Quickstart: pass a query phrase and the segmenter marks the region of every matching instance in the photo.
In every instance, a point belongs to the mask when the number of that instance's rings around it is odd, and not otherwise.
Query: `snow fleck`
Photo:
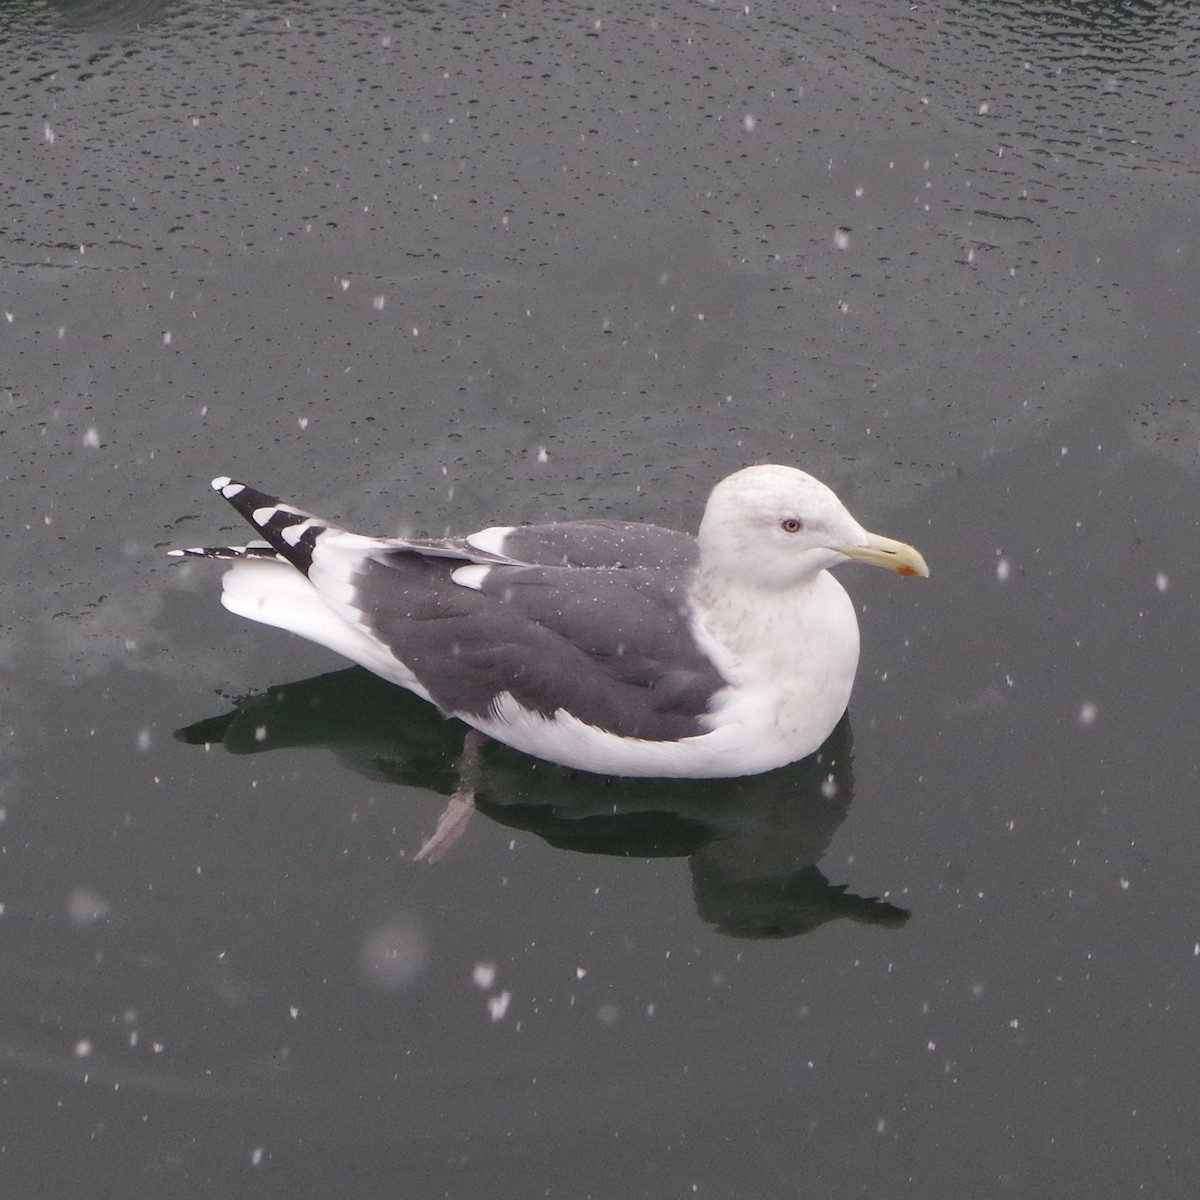
[[[1011,570],[1009,561],[1002,556],[998,558],[996,566],[996,577],[999,582],[1005,582],[1009,579]]]
[[[82,439],[84,446],[93,449],[100,447],[100,436],[95,426],[90,426],[85,432]]]
[[[1158,591],[1162,593],[1166,591],[1169,585],[1169,578],[1166,572],[1159,571],[1156,575],[1155,580],[1155,585]]]
[[[587,969],[583,967],[576,967],[576,979],[581,980],[587,975]]]
[[[152,741],[152,736],[149,728],[143,728],[138,731],[136,738],[137,748],[142,751],[146,751],[151,747]]]
[[[53,145],[56,140],[56,133],[49,123],[45,121],[43,128],[43,135],[45,142],[49,145]]]
[[[266,741],[268,734],[267,726],[264,724],[256,726],[254,733],[255,741],[260,743]]]
[[[495,981],[497,970],[495,963],[480,962],[475,965],[472,972],[472,979],[476,986],[482,989],[489,989]]]
[[[305,431],[309,423],[309,418],[304,416],[298,417],[298,425],[301,431]]]
[[[1082,725],[1091,725],[1096,720],[1097,714],[1097,706],[1091,702],[1085,702],[1081,707],[1079,714],[1079,720]]]
[[[503,1019],[507,1012],[511,1001],[511,993],[506,990],[488,1000],[488,1008],[490,1016],[493,1022],[497,1022]]]
[[[384,991],[396,992],[407,988],[422,974],[428,959],[429,951],[428,940],[423,929],[417,921],[407,914],[402,913],[382,921],[366,933],[360,953],[360,967],[363,980],[374,987]]]
[[[850,242],[850,229],[843,227],[839,227],[834,234],[834,244],[836,249],[845,251],[844,250],[848,249]]]
[[[87,1038],[78,1040],[74,1048],[75,1055],[80,1058],[85,1058],[91,1055],[93,1050],[93,1043]]]
[[[384,309],[386,305],[386,296],[381,294],[373,297],[372,303],[375,310],[380,311]]]
[[[260,1165],[263,1160],[264,1152],[262,1147],[256,1147],[251,1154],[251,1165],[256,1167]]]
[[[743,118],[743,128],[748,133],[753,132],[757,124],[757,119],[754,114],[746,113]]]
[[[66,911],[69,919],[76,925],[83,926],[90,925],[106,917],[110,911],[110,904],[96,892],[88,888],[78,888],[67,898]]]
[[[163,332],[162,337],[162,345],[171,345],[173,338],[172,332],[168,330]]]

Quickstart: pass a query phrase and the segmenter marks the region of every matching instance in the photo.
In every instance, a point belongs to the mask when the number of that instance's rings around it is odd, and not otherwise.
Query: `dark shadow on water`
[[[534,834],[560,850],[638,858],[687,857],[691,871],[695,904],[702,919],[723,933],[743,938],[796,937],[839,917],[888,927],[903,924],[909,911],[880,899],[856,896],[828,880],[817,865],[847,813],[853,795],[852,732],[845,717],[820,751],[799,763],[759,776],[713,780],[652,780],[605,777],[546,764],[490,741],[484,747],[472,778],[476,809],[497,823]],[[219,744],[237,755],[292,748],[329,749],[345,767],[374,780],[424,789],[449,797],[459,785],[458,767],[466,729],[460,722],[444,719],[432,706],[360,669],[352,668],[277,687],[234,701],[233,710],[179,730],[176,737],[190,744]]]

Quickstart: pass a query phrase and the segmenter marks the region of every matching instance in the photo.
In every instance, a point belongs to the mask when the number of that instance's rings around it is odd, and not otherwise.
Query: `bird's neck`
[[[853,621],[853,610],[841,584],[828,572],[823,570],[788,588],[763,587],[734,576],[701,570],[697,575],[692,590],[693,605],[707,632],[730,652],[738,656],[768,654],[774,657],[787,653],[789,647],[802,646],[812,638],[821,638],[828,633],[837,635],[846,622],[847,608]],[[823,628],[832,621],[837,628],[829,630]]]

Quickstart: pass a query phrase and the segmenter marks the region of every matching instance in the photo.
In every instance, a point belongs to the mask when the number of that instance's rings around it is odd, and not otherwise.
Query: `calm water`
[[[0,1183],[5,1196],[852,1197],[1194,1196],[1200,1096],[1193,1054],[1200,948],[1195,893],[1199,421],[1194,385],[1200,138],[1193,93],[1200,19],[1190,4],[662,5],[169,5],[7,5],[0,110],[0,423],[5,517],[1,555]],[[442,862],[414,863],[452,789],[462,730],[318,649],[224,614],[215,569],[164,560],[166,546],[218,540],[236,523],[206,481],[231,472],[364,530],[443,529],[590,512],[694,526],[708,486],[731,468],[764,459],[797,463],[835,485],[867,526],[918,544],[934,568],[928,583],[843,570],[863,613],[864,659],[850,720],[818,762],[730,785],[607,784],[494,751],[484,760],[479,812]]]

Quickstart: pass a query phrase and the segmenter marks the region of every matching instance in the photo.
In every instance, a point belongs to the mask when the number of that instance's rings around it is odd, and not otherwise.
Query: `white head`
[[[929,571],[919,553],[909,546],[869,533],[855,520],[830,488],[798,469],[779,465],[762,465],[742,469],[719,482],[710,494],[698,535],[701,569],[739,580],[745,585],[775,590],[798,586],[849,558],[888,567],[902,574],[927,575]]]

